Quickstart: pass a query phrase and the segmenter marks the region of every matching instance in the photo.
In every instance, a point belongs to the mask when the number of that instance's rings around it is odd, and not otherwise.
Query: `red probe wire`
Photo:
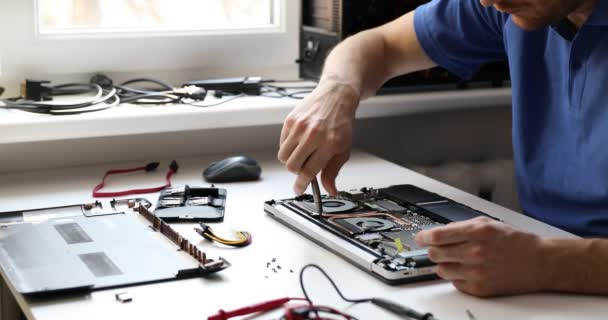
[[[291,301],[298,300],[303,301],[307,300],[303,298],[293,298],[285,297],[256,304],[244,307],[230,311],[219,310],[217,314],[208,317],[207,320],[227,320],[236,317],[250,314],[254,313],[270,311],[278,308]]]
[[[165,178],[166,182],[163,186],[152,188],[136,189],[114,192],[99,192],[105,186],[106,180],[111,175],[128,173],[140,171],[150,172],[155,170],[159,166],[159,162],[152,162],[144,166],[128,169],[114,169],[107,171],[99,184],[95,186],[92,193],[94,198],[120,197],[129,195],[153,193],[158,192],[171,185],[171,177],[177,172],[179,167],[176,161],[172,160]]]

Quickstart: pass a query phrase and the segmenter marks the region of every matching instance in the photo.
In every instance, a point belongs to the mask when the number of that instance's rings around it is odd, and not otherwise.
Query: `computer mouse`
[[[234,182],[259,180],[261,173],[261,168],[256,160],[247,156],[235,156],[211,163],[203,172],[203,177],[208,182]]]

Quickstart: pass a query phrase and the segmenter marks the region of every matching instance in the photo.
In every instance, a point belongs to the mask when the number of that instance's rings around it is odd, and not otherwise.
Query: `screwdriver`
[[[323,208],[319,184],[316,176],[315,176],[311,183],[313,194],[313,199],[317,209],[318,215],[318,219],[321,220],[322,218]]]

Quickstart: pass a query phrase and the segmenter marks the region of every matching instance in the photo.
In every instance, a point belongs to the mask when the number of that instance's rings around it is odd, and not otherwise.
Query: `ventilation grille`
[[[342,0],[332,0],[332,29],[331,31],[341,34],[342,32],[342,22],[341,24],[342,18]]]

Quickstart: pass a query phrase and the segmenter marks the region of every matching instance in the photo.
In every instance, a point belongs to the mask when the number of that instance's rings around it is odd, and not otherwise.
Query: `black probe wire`
[[[385,299],[377,298],[354,299],[346,298],[334,281],[321,267],[315,264],[308,264],[301,269],[299,277],[300,286],[305,298],[310,305],[314,305],[309,296],[304,285],[304,273],[307,269],[312,268],[316,269],[321,272],[330,283],[338,294],[344,301],[355,304],[365,303],[369,302],[383,309],[387,310],[400,316],[418,320],[438,320],[430,313],[422,314],[412,309]]]
[[[321,272],[330,283],[338,294],[344,301],[355,304],[368,302],[372,299],[350,299],[345,297],[332,278],[319,266],[315,264],[308,264],[301,269],[299,277],[300,285],[302,291],[306,300],[307,300],[309,304],[313,305],[313,304],[308,294],[304,285],[304,273],[307,269],[312,268],[316,269]]]

